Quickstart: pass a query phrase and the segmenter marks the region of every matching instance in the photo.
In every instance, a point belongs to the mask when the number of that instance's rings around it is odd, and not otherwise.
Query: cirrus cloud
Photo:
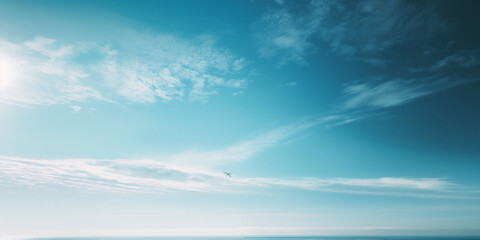
[[[338,193],[435,198],[478,198],[474,192],[459,191],[458,184],[438,178],[410,178],[396,177],[362,178],[249,178],[235,176],[231,178],[226,178],[223,173],[213,170],[202,170],[149,159],[35,159],[4,156],[0,156],[0,183],[34,187],[47,187],[59,189],[75,189],[85,191],[99,191],[133,193],[166,193],[170,191],[185,191],[211,193],[248,193],[262,188],[295,189],[307,191],[332,192]]]
[[[245,58],[237,57],[229,50],[218,46],[212,37],[202,36],[192,39],[185,39],[169,34],[140,33],[133,31],[127,31],[114,42],[107,43],[75,42],[70,43],[55,39],[39,36],[25,42],[15,43],[4,40],[0,41],[0,59],[2,66],[2,73],[0,102],[24,106],[41,105],[70,104],[90,101],[154,103],[158,101],[186,100],[193,101],[206,101],[210,95],[216,94],[226,89],[232,89],[232,93],[245,89],[248,82],[245,72],[248,62]]]

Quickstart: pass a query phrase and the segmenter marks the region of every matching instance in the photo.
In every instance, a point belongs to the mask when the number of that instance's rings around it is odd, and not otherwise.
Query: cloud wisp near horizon
[[[58,187],[96,192],[101,191],[125,193],[165,193],[169,191],[182,191],[212,193],[248,193],[262,188],[279,189],[296,189],[309,191],[386,196],[401,196],[406,197],[475,199],[479,197],[475,191],[463,190],[471,188],[440,178],[423,178],[393,177],[383,176],[376,178],[328,178],[308,177],[288,178],[242,177],[235,173],[233,178],[227,178],[220,168],[230,163],[247,160],[257,153],[280,144],[292,136],[308,129],[321,125],[328,127],[332,120],[337,120],[336,116],[329,116],[307,121],[301,121],[297,123],[279,127],[251,139],[245,140],[218,150],[194,152],[189,151],[156,159],[99,159],[89,158],[67,159],[40,159],[5,156],[0,156],[0,180],[28,187]]]
[[[25,187],[46,188],[58,188],[98,192],[129,193],[157,193],[164,194],[170,191],[186,191],[193,192],[246,194],[254,192],[258,189],[266,188],[282,190],[291,189],[348,194],[413,197],[428,198],[455,198],[476,199],[479,197],[476,191],[464,191],[466,187],[453,182],[438,178],[416,178],[394,177],[364,178],[321,178],[313,177],[291,178],[274,178],[240,177],[234,174],[233,178],[226,178],[224,173],[214,170],[196,169],[191,166],[183,166],[151,159],[35,159],[15,157],[0,156],[1,177],[4,182]]]

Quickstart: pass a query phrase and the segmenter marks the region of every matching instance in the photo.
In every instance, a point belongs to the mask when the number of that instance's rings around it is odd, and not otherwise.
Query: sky
[[[342,1],[266,0],[148,1],[63,0],[17,1],[1,0],[0,8],[0,238],[27,237],[82,236],[230,235],[235,236],[282,235],[480,235],[480,60],[479,1]]]

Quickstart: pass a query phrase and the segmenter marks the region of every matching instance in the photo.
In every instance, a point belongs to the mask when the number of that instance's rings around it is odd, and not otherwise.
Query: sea
[[[459,237],[451,236],[446,237],[442,236],[441,237],[431,236],[328,236],[314,237],[316,236],[308,237],[238,237],[219,237],[214,237],[79,237],[57,238],[29,238],[32,240],[480,240],[480,236],[463,236]]]

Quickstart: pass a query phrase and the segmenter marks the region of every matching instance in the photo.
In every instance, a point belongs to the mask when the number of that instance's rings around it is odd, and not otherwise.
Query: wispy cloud
[[[340,116],[328,116],[281,127],[255,137],[224,148],[212,151],[186,152],[163,157],[158,159],[93,159],[89,158],[75,159],[40,159],[0,156],[0,184],[19,185],[30,187],[70,188],[88,191],[101,191],[135,193],[141,192],[148,193],[165,193],[171,191],[183,191],[213,193],[243,193],[254,192],[264,189],[297,189],[308,191],[331,192],[349,194],[357,194],[438,198],[469,198],[476,197],[476,192],[461,192],[458,184],[440,178],[416,178],[394,177],[368,178],[326,178],[310,177],[288,178],[243,177],[235,172],[232,178],[227,178],[222,171],[216,170],[219,166],[223,167],[230,163],[249,159],[256,153],[279,144],[293,135],[322,124],[326,125],[334,123],[342,124],[344,118]]]
[[[80,50],[80,46],[74,45],[62,44],[55,40],[42,37],[38,37],[33,40],[18,44],[4,41],[0,41],[0,60],[3,66],[2,87],[0,97],[0,102],[21,105],[43,105],[64,104],[74,102],[83,102],[89,99],[108,101],[100,92],[84,83],[89,76],[88,71],[83,67],[72,60]]]
[[[394,177],[372,178],[299,178],[290,179],[274,178],[244,178],[237,176],[226,178],[223,173],[211,170],[198,170],[190,167],[186,168],[181,166],[147,159],[114,159],[110,160],[104,159],[35,159],[0,156],[0,181],[6,184],[18,184],[33,187],[48,187],[78,189],[88,191],[101,191],[135,193],[141,192],[152,193],[165,193],[169,191],[178,191],[240,193],[250,192],[265,188],[294,189],[301,189],[308,191],[337,192],[337,193],[400,196],[425,197],[447,197],[456,198],[475,197],[475,194],[457,191],[457,184],[437,178],[408,178]]]
[[[418,80],[393,79],[388,81],[382,82],[377,84],[371,83],[351,84],[345,87],[344,92],[348,99],[345,104],[346,108],[370,107],[383,108],[401,105],[420,97],[430,94],[444,87],[441,80],[432,81],[426,80],[422,81]]]
[[[409,72],[404,73],[405,78],[396,77],[372,78],[362,82],[352,82],[344,86],[343,93],[343,97],[346,99],[343,107],[347,109],[372,108],[381,109],[405,104],[425,96],[460,85],[480,80],[476,67],[480,64],[480,56],[478,51],[456,51],[427,66],[421,68],[417,68]]]
[[[16,184],[33,187],[71,188],[90,191],[104,191],[133,193],[140,192],[153,193],[175,191],[234,193],[254,192],[263,189],[299,189],[307,191],[333,192],[337,193],[421,197],[443,197],[463,198],[475,196],[475,192],[459,193],[457,184],[443,179],[435,178],[415,178],[393,177],[369,178],[327,178],[309,177],[287,178],[243,177],[235,172],[233,178],[226,178],[223,172],[217,169],[223,168],[229,164],[250,159],[257,153],[284,143],[294,135],[308,130],[318,126],[328,127],[347,123],[356,120],[344,115],[337,114],[317,117],[300,121],[293,124],[285,125],[251,138],[216,150],[182,152],[155,159],[93,159],[89,158],[73,159],[38,159],[4,156],[0,156],[0,183],[9,185]]]
[[[255,137],[251,139],[245,140],[218,150],[197,152],[199,151],[190,151],[175,155],[170,157],[169,160],[176,163],[193,165],[196,166],[214,166],[248,159],[256,153],[276,145],[280,143],[287,138],[304,130],[317,126],[326,121],[322,118],[312,119],[298,122],[298,123],[282,126]]]
[[[56,59],[72,55],[75,53],[74,48],[72,45],[59,45],[59,43],[54,39],[39,36],[34,39],[35,40],[25,42],[25,46],[30,49],[41,54],[50,58]]]
[[[296,87],[298,83],[295,81],[290,81],[292,82],[288,82],[281,84],[279,84],[278,87]]]
[[[436,71],[442,69],[455,67],[466,68],[476,67],[476,66],[480,65],[480,50],[467,51],[465,50],[459,50],[449,55],[442,59],[437,61],[430,69],[432,71]]]
[[[104,160],[100,159],[34,159],[10,157],[0,157],[0,180],[28,185],[56,185],[60,187],[71,186],[77,188],[92,190],[96,189],[108,191],[151,192],[174,190],[209,192],[220,192],[231,191],[232,187],[253,186],[259,184],[258,180],[252,179],[253,182],[241,180],[229,181],[221,171],[213,171],[211,167],[248,159],[258,152],[278,144],[287,138],[306,129],[316,126],[324,121],[323,119],[312,119],[280,127],[250,139],[217,150],[207,151],[185,152],[164,157],[159,161],[144,159],[127,160],[123,159]]]
[[[71,107],[74,112],[80,112],[83,108],[84,107],[78,106],[73,106]]]
[[[312,53],[315,49],[314,45],[310,42],[310,38],[314,31],[315,30],[308,27],[304,27],[303,21],[307,22],[309,20],[304,18],[299,18],[287,10],[283,9],[282,10],[274,11],[264,16],[258,25],[259,31],[256,39],[259,45],[259,51],[261,56],[266,58],[273,57],[279,57],[281,61],[279,65],[282,65],[292,61],[304,63],[304,56]]]
[[[125,34],[123,43],[118,44],[118,49],[105,48],[106,56],[97,69],[103,74],[108,86],[112,87],[120,95],[134,102],[152,103],[159,100],[166,101],[177,99],[204,100],[210,95],[217,94],[220,88],[230,88],[237,91],[246,87],[247,81],[242,72],[249,62],[244,58],[237,58],[229,50],[217,46],[214,39],[208,36],[201,36],[195,39],[189,40],[182,39],[173,35],[163,35],[141,34],[131,31]]]
[[[312,178],[306,178],[298,180],[290,180],[271,178],[252,178],[244,179],[244,181],[258,186],[287,186],[311,190],[330,191],[346,191],[349,189],[342,189],[343,187],[352,188],[368,188],[372,189],[379,188],[404,189],[415,190],[425,190],[440,191],[449,189],[453,184],[450,182],[434,178],[422,178],[418,179],[410,178],[401,178],[385,177],[383,178],[357,179],[353,178],[332,178],[328,179]]]
[[[347,58],[353,57],[375,66],[382,66],[385,62],[383,52],[392,47],[427,40],[438,34],[446,31],[447,25],[431,7],[425,6],[421,7],[416,4],[403,1],[321,1],[290,1],[266,13],[257,25],[258,30],[257,37],[261,57],[278,57],[282,64],[289,62],[304,62],[305,57],[318,51],[318,46],[326,44],[331,51]]]
[[[480,53],[478,49],[461,49],[452,38],[445,35],[449,32],[449,24],[438,12],[434,6],[415,2],[366,0],[362,1],[288,1],[283,4],[274,6],[266,12],[256,25],[260,56],[277,58],[281,65],[291,62],[308,63],[306,56],[327,51],[333,53],[345,60],[357,62],[381,69],[382,73],[368,71],[362,76],[344,85],[341,95],[343,101],[335,111],[345,119],[329,125],[334,126],[353,122],[376,115],[388,108],[403,105],[423,97],[466,83],[479,80]],[[433,48],[430,43],[433,37],[438,42]]]
[[[243,71],[249,63],[245,58],[237,57],[227,49],[217,46],[213,37],[203,36],[192,39],[184,39],[174,35],[147,33],[142,34],[133,31],[129,31],[113,42],[104,44],[80,42],[67,43],[54,39],[40,36],[22,43],[9,42],[4,40],[0,41],[0,58],[2,69],[2,78],[0,82],[0,102],[27,106],[36,105],[72,104],[90,100],[149,103],[185,99],[193,101],[206,100],[209,95],[218,94],[221,89],[231,89],[236,92],[244,90],[248,81]]]
[[[176,164],[209,168],[228,164],[249,159],[257,153],[285,143],[293,136],[312,129],[316,127],[322,127],[329,128],[350,123],[375,115],[379,114],[367,112],[353,112],[348,114],[337,112],[304,119],[291,124],[284,125],[258,135],[251,138],[240,141],[234,144],[228,145],[219,149],[202,151],[187,151],[169,156],[163,160]]]
[[[477,78],[443,78],[437,75],[437,77],[423,77],[407,79],[397,78],[381,81],[375,80],[349,83],[344,86],[342,95],[343,101],[339,106],[337,111],[337,115],[333,114],[334,120],[326,127],[334,127],[340,125],[356,122],[359,120],[374,118],[383,117],[391,113],[391,108],[407,104],[420,98],[446,90],[450,88],[478,80]]]

